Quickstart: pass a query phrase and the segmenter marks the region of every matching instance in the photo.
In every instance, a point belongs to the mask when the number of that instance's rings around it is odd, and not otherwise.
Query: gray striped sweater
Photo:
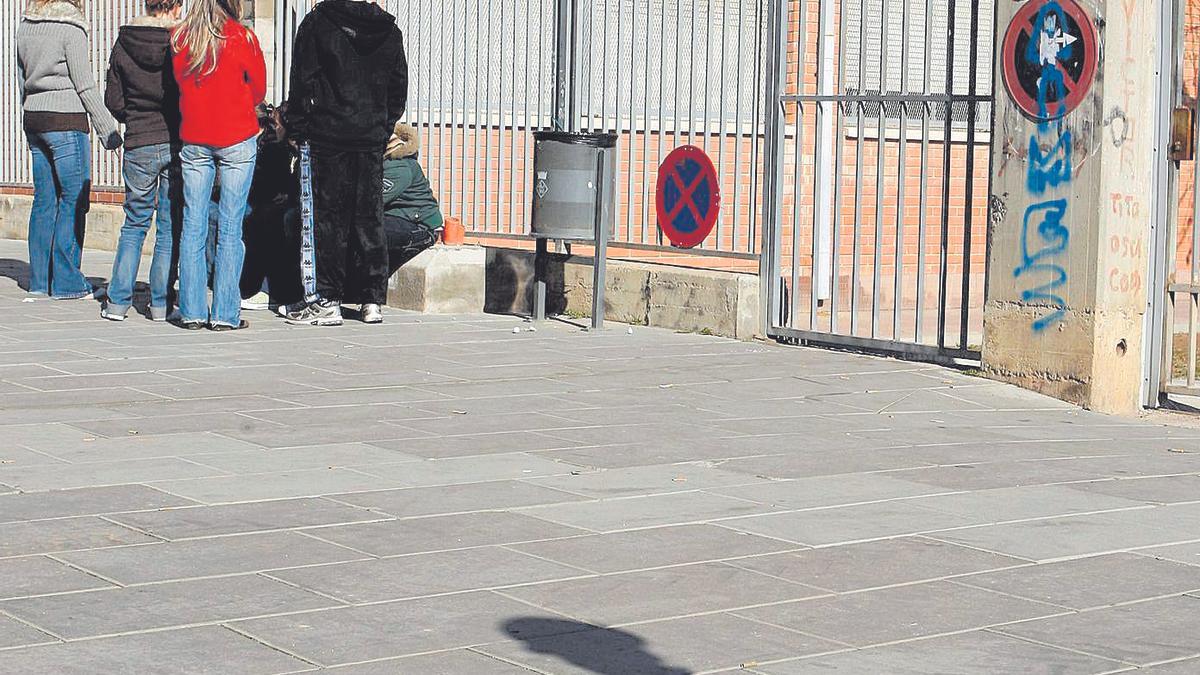
[[[121,140],[116,121],[105,107],[102,94],[95,81],[89,59],[87,25],[83,16],[70,2],[50,2],[26,13],[18,29],[16,44],[23,110],[29,112],[87,113],[104,146],[111,149],[120,145]]]

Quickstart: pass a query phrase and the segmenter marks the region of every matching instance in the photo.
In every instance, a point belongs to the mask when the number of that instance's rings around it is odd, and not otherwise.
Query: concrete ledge
[[[754,275],[623,261],[608,260],[605,295],[605,320],[692,332],[702,332],[745,340],[754,339],[759,323],[758,277]],[[485,312],[527,314],[532,312],[534,288],[533,283],[533,252],[507,249],[487,249],[487,294]],[[582,317],[590,315],[592,298],[592,261],[590,257],[551,254],[547,272],[547,313]]]
[[[121,226],[124,221],[123,206],[108,204],[91,204],[87,216],[84,243],[85,248],[109,251],[116,251]],[[16,239],[23,240],[27,239],[29,220],[33,197],[24,195],[0,195],[0,238]],[[147,241],[153,241],[152,234]]]
[[[476,246],[443,246],[439,244],[423,252],[401,268],[389,279],[387,301],[388,306],[427,313],[442,314],[480,313],[485,307],[485,271],[486,249]]]

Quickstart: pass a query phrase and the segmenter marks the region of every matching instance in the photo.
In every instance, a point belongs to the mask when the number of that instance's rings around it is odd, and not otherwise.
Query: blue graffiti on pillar
[[[1037,84],[1037,102],[1041,120],[1029,140],[1027,187],[1032,195],[1043,195],[1048,189],[1070,184],[1072,178],[1071,133],[1061,118],[1055,120],[1048,107],[1051,100],[1056,107],[1067,93],[1060,62],[1071,56],[1074,43],[1078,38],[1065,32],[1067,22],[1063,11],[1057,2],[1051,0],[1043,5],[1033,22],[1036,35],[1030,37],[1023,56],[1029,65],[1041,69]],[[1036,274],[1048,276],[1047,280],[1020,293],[1023,302],[1044,301],[1056,309],[1032,323],[1032,330],[1041,332],[1065,316],[1065,299],[1055,291],[1068,282],[1067,269],[1052,259],[1066,252],[1071,234],[1066,222],[1068,199],[1054,198],[1032,204],[1025,210],[1020,237],[1021,261],[1014,271],[1014,279]]]

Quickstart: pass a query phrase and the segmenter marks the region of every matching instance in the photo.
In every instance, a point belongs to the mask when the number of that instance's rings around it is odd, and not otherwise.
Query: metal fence
[[[770,228],[764,241],[763,279],[768,290],[764,305],[771,335],[816,343],[883,350],[927,359],[978,358],[982,323],[991,114],[992,5],[974,0],[794,0],[776,5],[769,81],[771,93],[768,187]]]
[[[555,102],[566,96],[570,116],[556,121],[570,130],[618,132],[620,139],[617,239],[634,246],[663,249],[653,206],[658,164],[674,147],[688,142],[701,146],[713,156],[721,177],[722,209],[715,230],[701,248],[752,261],[758,246],[762,205],[761,177],[765,101],[762,75],[767,0],[691,2],[675,0],[380,0],[404,31],[410,67],[410,102],[407,120],[420,128],[426,169],[448,215],[459,217],[470,231],[499,236],[526,236],[531,202],[532,131],[555,125]],[[294,31],[314,0],[275,0],[272,21],[260,16],[255,25],[268,57],[274,100],[285,95]],[[15,78],[2,78],[0,184],[27,186],[32,182]],[[102,84],[108,55],[120,25],[141,11],[142,0],[107,0],[89,5],[94,72]],[[8,2],[0,12],[0,67],[16,72],[13,39],[24,3]],[[120,153],[105,152],[95,144],[93,182],[97,188],[120,188]],[[561,74],[556,67],[564,53],[556,28],[565,11],[570,69]]]
[[[28,186],[32,184],[30,156],[23,129],[20,99],[20,84],[14,74],[18,72],[15,44],[15,35],[25,8],[25,0],[8,0],[0,6],[0,74],[0,143],[0,185]],[[99,87],[103,89],[109,53],[118,33],[119,27],[144,10],[144,0],[104,0],[90,3],[87,12],[90,26],[89,40],[94,76]],[[105,151],[94,138],[92,148],[92,167],[93,185],[97,187],[117,187],[122,185],[119,153]]]

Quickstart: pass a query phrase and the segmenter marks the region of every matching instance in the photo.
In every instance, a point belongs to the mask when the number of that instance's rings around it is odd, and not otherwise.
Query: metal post
[[[1176,103],[1182,77],[1180,41],[1183,23],[1173,20],[1182,15],[1179,0],[1164,0],[1159,4],[1158,21],[1160,38],[1157,42],[1156,77],[1158,84],[1155,119],[1155,143],[1154,200],[1152,206],[1147,294],[1148,298],[1144,332],[1142,402],[1148,407],[1158,407],[1162,390],[1171,378],[1170,366],[1173,335],[1174,312],[1166,291],[1175,256],[1174,233],[1178,203],[1175,169],[1163,150],[1168,146],[1171,110]],[[1194,371],[1195,363],[1188,363],[1189,371]]]
[[[548,254],[546,238],[538,237],[536,241],[534,268],[535,294],[533,312],[533,320],[537,322],[544,321],[546,316],[546,271]]]
[[[786,76],[786,35],[787,31],[786,6],[784,0],[771,0],[768,23],[770,47],[767,57],[765,98],[767,102],[766,139],[764,150],[764,173],[763,226],[761,230],[759,277],[760,291],[760,331],[765,335],[775,326],[781,324],[780,279],[780,255],[782,216],[782,202],[780,191],[783,180],[784,129],[785,122],[780,97]],[[802,123],[798,113],[797,124]]]
[[[555,67],[554,108],[553,123],[556,131],[575,131],[574,61],[575,57],[574,51],[576,23],[576,0],[556,0],[556,38]]]
[[[605,292],[607,245],[609,234],[609,225],[604,213],[605,201],[610,198],[605,187],[605,178],[604,165],[607,157],[605,149],[597,152],[597,162],[595,174],[596,195],[595,204],[595,217],[593,287],[593,299],[591,313],[591,330],[596,331],[603,328],[605,309]]]

